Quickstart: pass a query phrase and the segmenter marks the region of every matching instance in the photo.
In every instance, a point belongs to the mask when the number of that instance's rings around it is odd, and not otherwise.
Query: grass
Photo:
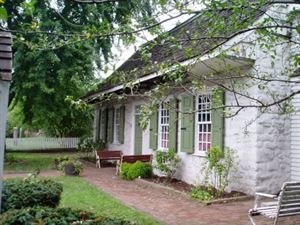
[[[31,172],[37,169],[41,170],[39,171],[44,171],[53,169],[54,163],[54,158],[58,156],[59,155],[63,155],[65,154],[55,153],[57,154],[51,153],[24,153],[16,152],[14,153],[11,152],[7,153],[6,158],[4,165],[4,171],[7,172]]]
[[[59,207],[68,207],[90,211],[95,213],[100,216],[106,216],[124,219],[134,221],[139,224],[152,225],[161,224],[149,216],[132,208],[126,206],[122,203],[79,177],[75,177],[59,176],[61,177],[50,178],[63,184],[63,191]],[[12,160],[12,163],[5,163],[5,172],[30,172],[39,168],[42,171],[52,169],[54,164],[54,158],[61,154],[39,153],[8,153],[8,159]]]
[[[70,207],[76,209],[81,209],[93,212],[100,216],[106,216],[124,219],[137,222],[139,224],[144,224],[148,225],[161,224],[152,218],[132,208],[127,207],[119,201],[113,198],[109,195],[90,184],[79,177],[71,177],[61,176],[61,177],[52,178],[63,184],[64,189],[59,207]]]

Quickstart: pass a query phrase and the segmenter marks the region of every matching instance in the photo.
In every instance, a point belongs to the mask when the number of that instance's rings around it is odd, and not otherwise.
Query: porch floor
[[[105,168],[97,169],[88,165],[82,176],[82,177],[89,182],[118,199],[127,205],[149,214],[164,224],[177,225],[181,224],[196,225],[246,225],[250,224],[247,214],[249,209],[253,207],[253,200],[206,206],[195,200],[190,199],[182,195],[176,194],[170,194],[170,192],[148,187],[142,186],[138,182],[132,181],[125,181],[116,176],[115,175],[115,168]],[[300,225],[300,216],[295,217],[285,218],[280,218],[278,225]],[[274,224],[272,220],[265,219],[260,216],[256,217],[257,224],[262,225]]]

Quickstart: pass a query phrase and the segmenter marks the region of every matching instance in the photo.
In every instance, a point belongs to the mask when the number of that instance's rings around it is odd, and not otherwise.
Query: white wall
[[[225,145],[236,150],[240,160],[241,161],[238,167],[237,176],[232,186],[233,189],[237,189],[246,192],[253,193],[255,182],[255,172],[256,148],[255,150],[256,141],[255,124],[250,126],[247,134],[244,133],[244,129],[247,121],[251,119],[251,115],[255,118],[256,113],[250,110],[245,110],[232,119],[226,119],[225,124]],[[177,175],[178,178],[188,183],[195,184],[200,184],[203,180],[202,172],[201,171],[203,164],[206,160],[205,157],[194,154],[188,154],[180,151],[180,134],[179,132],[178,145],[178,154],[182,160]],[[145,104],[145,102],[136,98],[126,102],[125,107],[125,137],[124,144],[109,144],[109,149],[114,150],[122,150],[124,154],[134,154],[134,109],[136,105]],[[149,148],[150,133],[148,127],[143,133],[143,154],[151,154],[155,155],[155,151]],[[227,93],[226,98],[227,104],[233,100],[233,96]],[[179,120],[179,131],[180,129],[180,118]]]

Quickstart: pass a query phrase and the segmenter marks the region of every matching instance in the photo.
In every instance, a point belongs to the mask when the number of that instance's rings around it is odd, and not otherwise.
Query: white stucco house
[[[194,184],[199,182],[201,166],[210,147],[214,145],[231,148],[236,150],[239,162],[235,174],[236,179],[230,184],[231,188],[251,194],[257,191],[261,191],[274,193],[278,192],[283,182],[290,180],[300,180],[300,113],[286,114],[281,114],[271,110],[263,112],[257,107],[246,107],[240,110],[238,114],[232,117],[225,117],[223,109],[205,110],[211,108],[216,104],[235,105],[238,97],[240,105],[250,105],[254,103],[248,98],[238,95],[223,87],[230,87],[228,79],[216,84],[207,82],[201,90],[193,91],[184,88],[169,92],[160,105],[157,111],[152,114],[148,127],[144,130],[138,126],[139,112],[139,106],[149,103],[146,98],[135,96],[129,96],[121,101],[113,100],[103,101],[103,97],[107,96],[113,93],[120,95],[126,92],[125,83],[115,82],[110,78],[100,86],[98,91],[90,93],[84,97],[85,101],[94,105],[95,110],[94,131],[95,138],[106,140],[110,150],[122,150],[124,154],[154,154],[157,149],[175,148],[181,159],[181,164],[176,177],[186,182]],[[184,64],[189,66],[191,74],[187,82],[191,82],[195,76],[204,76],[208,74],[220,77],[230,74],[271,74],[273,78],[283,78],[294,74],[284,74],[291,52],[295,51],[292,45],[277,45],[275,57],[269,52],[262,49],[257,39],[257,34],[252,30],[233,37],[228,40],[201,41],[193,44],[193,56],[188,57],[182,53],[189,43],[184,43],[180,49],[172,49],[172,45],[162,45],[152,46],[150,60],[153,65],[158,65],[165,61]],[[138,50],[121,66],[117,70],[111,77],[117,76],[118,72],[128,72],[129,76],[135,77],[140,92],[154,89],[158,83],[163,82],[164,73],[159,72],[156,66],[145,69],[147,63],[141,59],[141,54]],[[171,30],[169,34],[177,38],[192,34],[205,36],[208,29],[206,19],[199,14]],[[270,97],[256,85],[251,84],[252,80],[246,77],[238,79],[240,83],[249,84],[239,87],[240,93],[244,93],[257,99],[268,100]],[[287,4],[279,4],[265,9],[269,13],[256,12],[255,24],[260,22],[270,15],[274,17],[281,17],[294,6]],[[279,96],[285,96],[290,90],[294,90],[298,87],[287,83],[283,84],[274,82],[267,87],[271,90],[275,90]],[[292,103],[300,109],[300,98],[297,94]],[[283,35],[293,31],[287,29],[282,31]],[[164,107],[165,101],[173,108]],[[225,19],[230,15],[219,13]],[[211,51],[211,46],[215,46],[221,43],[218,47]],[[220,58],[220,54],[225,52],[226,56]]]

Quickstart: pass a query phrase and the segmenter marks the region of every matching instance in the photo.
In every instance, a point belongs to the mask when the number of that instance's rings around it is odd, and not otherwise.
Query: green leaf
[[[0,19],[4,21],[7,21],[8,15],[6,9],[2,7],[0,7]]]
[[[300,35],[300,26],[299,24],[296,28],[296,30]]]

